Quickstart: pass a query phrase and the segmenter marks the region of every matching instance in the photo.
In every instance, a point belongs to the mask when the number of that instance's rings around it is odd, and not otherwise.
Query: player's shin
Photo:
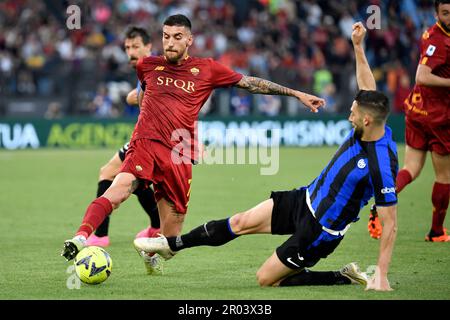
[[[96,199],[89,205],[87,209],[81,225],[76,234],[78,236],[82,236],[87,239],[89,236],[103,221],[113,210],[112,204],[106,197],[101,197]]]
[[[405,169],[403,169],[399,171],[396,178],[396,190],[397,194],[401,192],[404,188],[405,187],[413,181],[412,177],[409,171]]]
[[[145,189],[137,189],[134,193],[138,198],[138,200],[141,205],[149,217],[150,219],[150,223],[151,227],[156,229],[160,228],[160,219],[157,205],[154,197],[154,193],[150,187]]]
[[[208,222],[192,230],[188,233],[180,236],[167,238],[171,250],[176,251],[187,248],[205,245],[208,246],[221,246],[238,237],[238,236],[231,231],[229,224],[229,218],[221,220]]]
[[[442,184],[435,181],[433,188],[432,195],[433,211],[433,215],[431,232],[434,233],[430,236],[438,236],[444,234],[444,229],[443,227],[446,214],[449,205],[450,191],[450,184]]]
[[[335,272],[331,271],[324,271],[318,272],[305,269],[298,273],[290,276],[284,279],[280,282],[279,286],[309,286],[334,285],[351,284],[351,280],[344,276],[338,271]]]
[[[98,237],[103,237],[108,236],[109,222],[109,216],[107,216],[100,225],[96,228],[95,235]],[[102,196],[111,185],[113,181],[107,180],[102,180],[98,182],[97,194],[97,198]]]

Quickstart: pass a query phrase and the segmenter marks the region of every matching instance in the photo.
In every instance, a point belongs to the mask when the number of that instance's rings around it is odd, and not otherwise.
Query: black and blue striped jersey
[[[353,129],[349,134],[332,159],[321,173],[307,188],[307,203],[313,214],[322,226],[331,230],[340,231],[352,222],[357,221],[360,209],[366,205],[373,195],[377,206],[390,206],[397,203],[397,198],[395,181],[398,170],[398,161],[396,144],[392,139],[392,130],[386,126],[384,136],[376,142],[363,142],[356,138]]]

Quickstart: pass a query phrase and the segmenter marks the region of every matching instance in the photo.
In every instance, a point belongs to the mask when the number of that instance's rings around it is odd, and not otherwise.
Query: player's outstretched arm
[[[352,36],[352,40],[355,54],[356,64],[356,70],[357,80],[358,86],[360,90],[376,90],[376,83],[373,74],[371,70],[364,52],[363,43],[365,36],[367,31],[364,26],[361,22],[356,22],[352,27],[353,31]]]
[[[445,78],[437,76],[432,73],[432,69],[428,66],[427,65],[419,64],[417,69],[416,76],[416,84],[423,86],[436,87],[450,87],[450,78]]]
[[[318,112],[318,108],[325,106],[325,101],[321,98],[288,88],[267,80],[255,77],[247,76],[243,76],[241,80],[234,86],[244,89],[254,94],[279,95],[291,96],[295,97],[299,100],[313,112]]]
[[[381,236],[378,263],[374,276],[369,280],[367,285],[366,290],[389,291],[392,290],[389,283],[387,275],[396,237],[397,229],[397,205],[386,207],[377,207],[379,217],[383,226],[383,231]]]

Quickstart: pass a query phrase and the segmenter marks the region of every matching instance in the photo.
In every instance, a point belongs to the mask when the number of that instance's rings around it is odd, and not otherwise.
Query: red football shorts
[[[173,203],[177,212],[185,214],[187,212],[187,208],[190,195],[190,187],[192,176],[192,164],[179,161],[176,164],[172,159],[172,150],[158,141],[147,139],[138,139],[130,142],[129,148],[124,161],[121,167],[121,172],[125,172],[133,174],[136,178],[153,183],[154,187],[156,202],[163,198]]]
[[[406,144],[412,148],[426,151],[430,151],[435,152],[440,155],[446,155],[450,154],[450,125],[445,125],[437,126],[429,125],[425,123],[414,121],[406,117],[406,127],[405,132]]]

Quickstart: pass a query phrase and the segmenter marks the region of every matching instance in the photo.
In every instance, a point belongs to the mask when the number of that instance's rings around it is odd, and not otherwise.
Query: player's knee
[[[267,272],[260,269],[260,270],[257,271],[256,276],[259,286],[264,287],[268,287],[273,285],[274,283],[273,278],[272,280]]]
[[[231,217],[229,221],[230,227],[234,234],[239,234],[245,230],[246,228],[246,223],[247,219],[245,213],[240,213]]]

